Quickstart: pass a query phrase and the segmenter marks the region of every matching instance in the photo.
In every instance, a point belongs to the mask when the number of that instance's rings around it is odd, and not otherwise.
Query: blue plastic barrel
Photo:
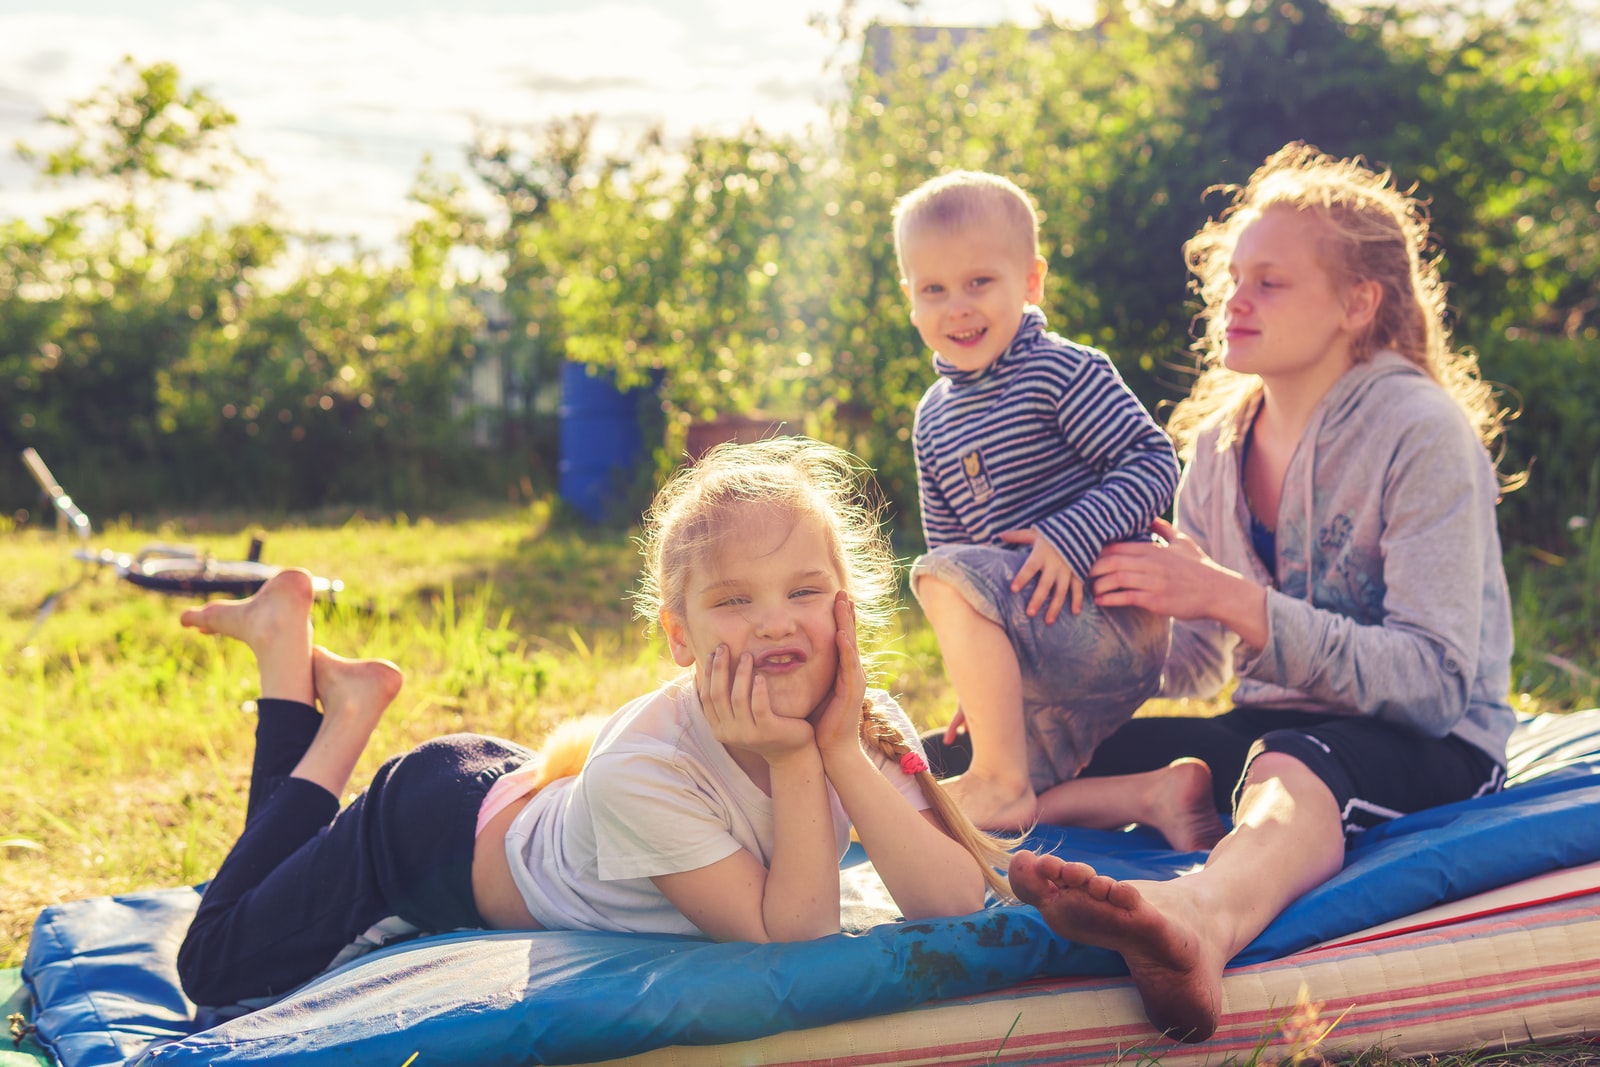
[[[560,378],[558,489],[561,500],[592,521],[601,521],[618,492],[630,482],[648,454],[641,429],[642,406],[654,391],[646,387],[619,391],[613,372],[574,362],[564,362]]]

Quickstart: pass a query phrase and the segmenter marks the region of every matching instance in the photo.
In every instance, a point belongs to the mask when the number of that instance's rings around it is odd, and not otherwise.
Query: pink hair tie
[[[900,756],[900,765],[902,772],[909,776],[929,770],[928,764],[920,754],[913,750],[909,750]]]

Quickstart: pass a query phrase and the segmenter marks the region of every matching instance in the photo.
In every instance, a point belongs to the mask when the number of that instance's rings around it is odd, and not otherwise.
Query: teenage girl
[[[1336,160],[1298,143],[1276,152],[1184,250],[1205,303],[1204,374],[1170,421],[1186,463],[1173,524],[1154,524],[1164,544],[1112,544],[1090,571],[1097,603],[1140,606],[1177,620],[1164,685],[1170,695],[1210,693],[1235,676],[1234,710],[1210,720],[1133,719],[1103,744],[1085,775],[1127,775],[1188,755],[1210,762],[1218,782],[1235,781],[1234,826],[1198,872],[1165,882],[1118,882],[1060,858],[1017,853],[1011,884],[1061,935],[1122,953],[1153,1025],[1179,1040],[1204,1040],[1216,1027],[1223,967],[1292,901],[1341,870],[1346,842],[1379,821],[1499,789],[1514,717],[1508,705],[1511,622],[1494,512],[1499,486],[1486,446],[1499,430],[1500,414],[1469,356],[1452,349],[1444,322],[1444,290],[1426,250],[1426,221],[1418,205],[1358,160]],[[1100,779],[1114,793],[1122,778]]]
[[[257,655],[262,688],[246,828],[207,889],[180,951],[179,974],[191,1000],[214,1006],[284,992],[316,974],[371,925],[396,915],[427,932],[460,928],[605,930],[702,935],[718,940],[781,941],[816,938],[841,929],[838,865],[853,830],[906,918],[965,914],[983,907],[986,886],[1004,894],[1005,844],[976,830],[931,778],[910,721],[887,693],[867,687],[856,631],[884,623],[894,588],[892,555],[874,514],[860,506],[855,468],[846,453],[802,438],[718,449],[664,487],[647,518],[640,613],[659,621],[676,665],[693,670],[620,708],[588,745],[557,747],[544,758],[511,742],[472,734],[437,738],[383,764],[364,793],[340,810],[339,798],[384,709],[401,687],[401,673],[389,662],[342,660],[312,644],[309,576],[284,570],[248,600],[211,603],[183,614],[183,625],[244,640]]]

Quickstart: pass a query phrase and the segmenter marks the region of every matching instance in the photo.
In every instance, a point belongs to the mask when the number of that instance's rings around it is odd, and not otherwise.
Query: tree
[[[0,395],[0,440],[36,445],[94,510],[139,510],[204,503],[305,508],[337,500],[408,506],[485,484],[451,408],[456,384],[470,352],[477,311],[453,286],[448,254],[460,235],[440,201],[405,236],[406,262],[388,267],[365,255],[337,263],[312,244],[297,270],[269,287],[263,280],[269,267],[280,267],[294,236],[264,215],[224,223],[205,217],[174,233],[161,207],[181,191],[214,192],[238,161],[226,138],[234,117],[200,90],[185,90],[170,63],[138,69],[125,62],[110,85],[49,120],[72,133],[54,152],[29,151],[53,180],[98,179],[87,202],[35,227],[7,223],[0,252],[0,366],[9,385]],[[0,466],[0,484],[15,472]]]
[[[242,166],[252,164],[232,143],[231,132],[237,121],[233,113],[199,89],[182,89],[177,68],[167,61],[140,67],[127,56],[113,73],[113,81],[86,98],[72,102],[64,112],[47,115],[46,121],[67,131],[67,144],[51,152],[20,144],[17,149],[24,159],[41,161],[43,175],[55,179],[93,179],[111,182],[120,192],[122,214],[144,217],[156,206],[150,202],[159,189],[176,183],[195,191],[211,191]]]
[[[669,160],[658,143],[648,143],[628,167],[617,166],[560,213],[561,246],[573,256],[560,290],[560,311],[571,357],[617,371],[619,384],[627,387],[661,375],[663,403],[677,433],[693,422],[731,413],[767,412],[789,421],[788,430],[818,432],[816,404],[832,404],[840,386],[813,363],[813,343],[832,275],[806,271],[816,258],[811,243],[823,238],[814,159],[800,143],[751,128],[731,136],[694,136],[677,157]]]
[[[566,356],[558,291],[570,267],[562,251],[558,212],[586,197],[597,168],[592,147],[595,116],[577,115],[547,123],[536,130],[480,129],[467,154],[473,175],[494,196],[495,216],[481,232],[479,248],[488,255],[498,278],[502,317],[493,316],[491,342],[499,354],[506,402],[503,442],[507,455],[530,453],[546,471],[554,471],[556,455],[556,412],[559,368]]]
[[[1593,18],[1561,0],[1521,0],[1508,11],[1405,10],[1391,13],[1399,45],[1420,53],[1429,73],[1420,86],[1432,117],[1409,161],[1431,200],[1436,227],[1444,237],[1461,324],[1471,340],[1488,341],[1512,329],[1594,340],[1600,307],[1600,130],[1600,55],[1583,47],[1583,29]],[[1435,33],[1446,34],[1450,47],[1426,49],[1423,43]]]
[[[150,487],[172,460],[158,393],[158,374],[195,331],[222,327],[221,313],[282,245],[276,229],[260,222],[221,226],[203,221],[189,234],[170,239],[159,228],[163,195],[175,187],[205,192],[246,161],[233,150],[228,134],[235,117],[199,90],[184,91],[170,63],[137,68],[130,58],[114,71],[114,82],[45,121],[68,131],[67,142],[51,151],[20,145],[20,155],[39,162],[46,179],[60,183],[88,178],[101,195],[46,221],[40,230],[13,222],[6,255],[16,284],[4,293],[8,319],[18,324],[0,360],[24,368],[0,405],[5,437],[52,443],[52,461],[86,491],[130,497]]]

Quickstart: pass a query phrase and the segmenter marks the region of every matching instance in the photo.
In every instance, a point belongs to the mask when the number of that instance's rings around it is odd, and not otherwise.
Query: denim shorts
[[[1045,610],[1030,618],[1026,610],[1036,582],[1013,594],[1010,584],[1028,557],[1029,546],[944,545],[916,559],[910,572],[913,593],[923,578],[934,578],[957,590],[976,611],[1003,629],[1016,653],[1021,675],[1030,778],[1036,793],[1077,776],[1098,744],[1128,720],[1142,703],[1157,693],[1170,639],[1170,620],[1139,608],[1096,608],[1086,593],[1081,613],[1074,616],[1066,606],[1054,623],[1045,623]]]

